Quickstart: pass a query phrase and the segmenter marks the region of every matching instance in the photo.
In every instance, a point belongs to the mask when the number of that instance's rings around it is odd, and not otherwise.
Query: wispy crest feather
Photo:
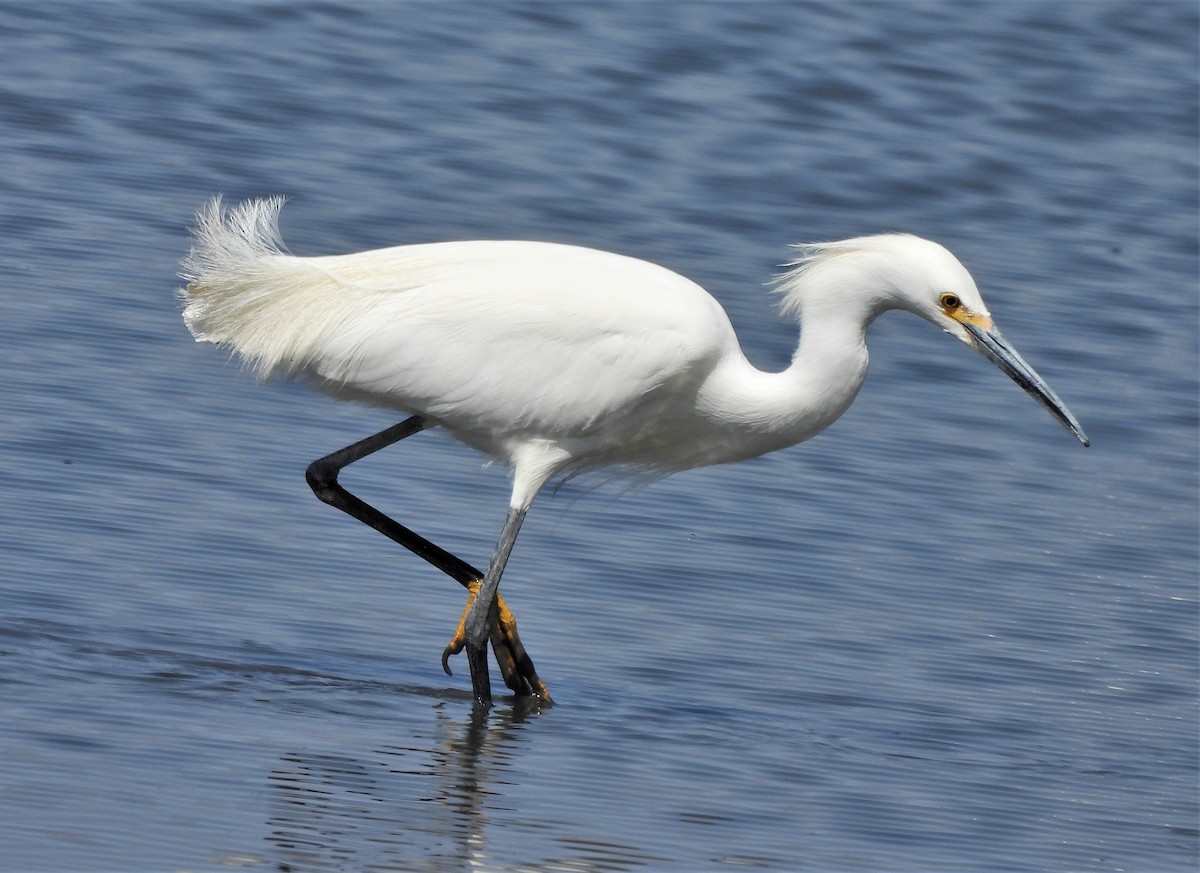
[[[796,244],[791,247],[799,252],[798,256],[783,265],[788,270],[771,281],[774,291],[780,295],[779,310],[785,316],[799,318],[806,299],[835,290],[844,279],[839,268],[844,256],[859,254],[865,251],[890,248],[900,241],[914,238],[907,234],[894,233],[858,237],[840,241]]]

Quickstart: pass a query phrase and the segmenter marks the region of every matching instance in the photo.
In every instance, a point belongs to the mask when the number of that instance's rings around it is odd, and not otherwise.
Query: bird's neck
[[[868,363],[864,318],[848,314],[843,319],[836,316],[811,319],[812,328],[802,330],[800,341],[789,368],[775,374],[759,370],[741,356],[727,362],[706,387],[713,389],[702,400],[726,431],[733,459],[761,454],[804,441],[829,426],[849,407],[865,379]]]

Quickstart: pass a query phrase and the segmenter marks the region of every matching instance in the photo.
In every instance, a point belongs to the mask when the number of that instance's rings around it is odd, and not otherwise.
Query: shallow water
[[[0,269],[0,443],[6,476],[0,616],[0,870],[706,870],[1189,870],[1197,860],[1197,15],[1194,3],[227,4],[64,3],[0,7]],[[472,713],[464,664],[445,678],[436,660],[462,604],[457,586],[311,497],[301,475],[309,460],[391,423],[385,412],[332,403],[297,384],[260,385],[186,334],[172,295],[192,213],[218,191],[230,198],[287,193],[283,233],[297,254],[456,238],[527,237],[594,245],[661,262],[701,282],[725,304],[752,361],[783,367],[796,341],[763,287],[795,242],[901,228],[943,241],[971,268],[1004,331],[1080,417],[1094,444],[1086,451],[993,368],[911,318],[889,315],[872,328],[873,371],[852,410],[807,445],[733,467],[691,472],[634,491],[572,482],[531,514],[504,582],[527,642],[559,705],[537,713],[505,697],[486,719]],[[487,558],[507,500],[504,473],[430,432],[346,472],[346,483],[477,565]]]

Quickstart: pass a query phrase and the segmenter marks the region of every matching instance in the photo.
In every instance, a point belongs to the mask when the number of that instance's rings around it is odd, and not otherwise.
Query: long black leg
[[[485,577],[484,573],[389,517],[345,489],[338,481],[338,475],[344,467],[426,428],[429,423],[419,416],[413,417],[312,462],[306,470],[306,481],[320,500],[345,512],[418,555],[469,589],[480,586]],[[518,635],[510,613],[505,612],[506,628],[495,620],[490,630],[491,639],[506,685],[518,694],[537,694],[548,701],[549,697]],[[468,662],[477,699],[481,690],[488,688],[486,651],[478,645],[468,650]]]
[[[344,467],[425,429],[428,423],[419,416],[413,416],[402,422],[312,462],[306,470],[306,480],[316,496],[324,502],[341,510],[378,531],[443,571],[464,586],[483,577],[482,572],[379,511],[345,489],[338,481],[338,475]]]
[[[476,672],[474,664],[480,660],[486,668],[486,646],[491,630],[497,623],[497,595],[500,579],[527,510],[510,508],[486,575],[466,618],[465,634],[468,657],[472,667],[473,689],[477,703],[486,707],[491,705],[490,685],[486,669]]]

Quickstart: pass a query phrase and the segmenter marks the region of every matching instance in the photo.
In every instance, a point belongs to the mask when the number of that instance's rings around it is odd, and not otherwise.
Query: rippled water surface
[[[605,3],[62,3],[0,4],[0,458],[4,471],[0,600],[0,871],[285,870],[1193,870],[1197,859],[1197,6],[1189,2]],[[780,369],[795,346],[795,326],[774,318],[766,283],[797,241],[903,229],[943,241],[971,268],[1005,333],[1073,408],[1094,441],[1086,451],[991,366],[914,318],[890,314],[871,329],[872,371],[853,409],[809,444],[737,466],[688,473],[633,491],[581,480],[539,501],[504,580],[526,641],[559,704],[539,713],[504,697],[487,717],[472,714],[464,665],[449,679],[437,661],[462,604],[457,585],[311,496],[302,476],[307,461],[392,423],[385,411],[336,404],[295,383],[260,384],[185,332],[173,294],[193,212],[218,191],[230,198],[286,193],[283,233],[298,254],[447,239],[538,237],[616,250],[671,266],[711,289],[727,309],[753,362]],[[346,471],[346,484],[472,562],[486,561],[508,497],[504,472],[430,432]]]

